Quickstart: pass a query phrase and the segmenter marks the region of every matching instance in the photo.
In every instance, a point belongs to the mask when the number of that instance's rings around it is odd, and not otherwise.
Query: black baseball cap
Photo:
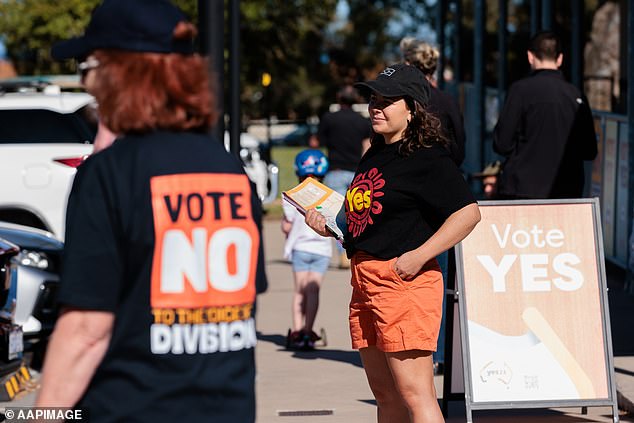
[[[82,36],[59,42],[52,47],[51,53],[53,58],[57,60],[73,58],[81,59],[96,49],[115,49],[138,52],[194,54],[193,41],[173,40],[173,30],[180,21],[188,21],[183,13],[167,0],[105,0],[94,9],[88,26]]]
[[[425,76],[420,70],[413,66],[405,64],[395,64],[387,67],[379,73],[375,80],[355,83],[354,86],[360,89],[370,90],[384,97],[402,97],[406,96],[411,98],[424,106],[429,102],[430,90],[430,86]]]

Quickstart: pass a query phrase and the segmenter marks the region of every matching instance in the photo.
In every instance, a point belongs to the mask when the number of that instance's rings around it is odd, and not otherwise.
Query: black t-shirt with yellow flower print
[[[375,257],[386,259],[397,257],[422,245],[442,224],[452,213],[475,201],[467,183],[445,148],[439,145],[421,148],[408,156],[402,156],[397,152],[400,142],[384,145],[373,145],[361,160],[352,183],[346,193],[345,204],[348,231],[345,243],[348,255],[352,256],[356,251],[363,251]]]

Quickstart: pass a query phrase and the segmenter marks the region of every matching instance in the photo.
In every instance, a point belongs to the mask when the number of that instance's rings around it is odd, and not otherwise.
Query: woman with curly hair
[[[240,162],[207,133],[218,117],[206,60],[194,51],[195,28],[169,0],[104,0],[94,11],[84,35],[56,44],[51,53],[57,59],[76,58],[86,89],[98,99],[100,123],[118,138],[110,144],[109,138],[78,168],[68,203],[63,271],[58,300],[63,305],[45,359],[38,407],[75,407],[88,411],[92,422],[214,421],[248,423],[255,422],[255,296],[266,288],[261,237],[261,204]]]
[[[435,423],[444,421],[437,402],[433,379],[432,352],[436,350],[443,298],[442,275],[435,257],[465,238],[480,220],[479,210],[466,182],[444,146],[448,142],[441,133],[439,120],[424,109],[429,97],[429,85],[423,74],[413,66],[398,64],[385,68],[375,80],[356,84],[370,93],[369,112],[374,134],[370,148],[362,158],[345,199],[348,234],[345,240],[345,246],[352,263],[352,293],[349,320],[353,348],[359,349],[369,384],[377,400],[379,422]],[[326,237],[325,220],[316,210],[308,210],[305,221],[317,232]]]

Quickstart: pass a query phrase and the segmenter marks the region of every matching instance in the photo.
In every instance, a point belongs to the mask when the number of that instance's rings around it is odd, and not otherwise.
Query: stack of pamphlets
[[[336,217],[343,205],[344,197],[342,195],[316,180],[314,178],[308,177],[297,186],[289,190],[282,193],[283,199],[291,204],[303,215],[310,209],[314,208],[326,218],[326,228],[339,240],[343,240],[343,234],[336,222]]]

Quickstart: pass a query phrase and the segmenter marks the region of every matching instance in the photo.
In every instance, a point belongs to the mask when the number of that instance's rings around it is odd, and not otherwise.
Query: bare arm
[[[474,228],[481,218],[479,208],[476,202],[466,206],[450,215],[438,230],[424,243],[419,247],[400,256],[395,263],[394,268],[397,274],[404,279],[412,279],[428,261],[457,244],[467,236]]]
[[[50,341],[42,373],[42,388],[37,399],[35,406],[40,407],[71,407],[75,405],[84,393],[97,367],[103,358],[110,341],[115,314],[108,312],[71,309],[64,311],[58,320]]]
[[[285,218],[287,217],[283,217],[281,223],[281,230],[287,237],[292,227],[292,222],[287,219]]]
[[[326,229],[326,221],[325,217],[314,209],[310,209],[306,211],[305,217],[305,221],[308,226],[312,228],[315,232],[323,237],[335,237],[332,233]]]

